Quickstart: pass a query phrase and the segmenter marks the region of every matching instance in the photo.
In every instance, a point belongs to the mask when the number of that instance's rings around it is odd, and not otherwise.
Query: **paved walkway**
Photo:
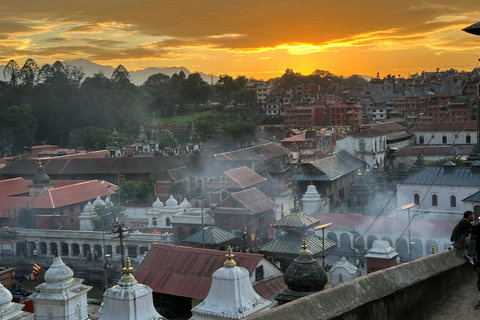
[[[467,275],[468,277],[466,281],[453,290],[446,296],[442,299],[439,302],[434,308],[433,312],[421,319],[423,320],[453,320],[460,319],[458,320],[480,319],[480,291],[478,291],[476,284],[477,277],[476,272],[472,270],[472,272]]]

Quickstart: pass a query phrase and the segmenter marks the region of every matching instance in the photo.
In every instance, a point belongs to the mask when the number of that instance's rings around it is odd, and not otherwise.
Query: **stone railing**
[[[67,240],[74,243],[84,241],[103,241],[104,236],[102,231],[90,231],[68,230],[56,230],[34,229],[25,229],[17,228],[15,231],[18,237],[24,238],[28,241],[45,242],[52,241],[56,239],[63,240]],[[162,234],[129,233],[128,242],[151,243],[156,242],[167,243],[173,243],[174,238],[172,233]],[[105,240],[107,241],[112,238],[112,234],[105,234]]]
[[[201,216],[197,216],[185,215],[181,214],[183,215],[176,215],[172,216],[172,223],[196,224],[202,225],[202,218]],[[208,225],[213,225],[214,223],[214,218],[208,215],[204,215],[203,220],[203,224]]]
[[[465,280],[467,274],[473,274],[472,269],[458,250],[449,250],[430,255],[398,266],[375,272],[370,274],[283,305],[273,309],[250,316],[246,319],[278,320],[319,319],[387,319],[391,320],[412,319],[417,319],[426,314],[438,303],[439,299]]]

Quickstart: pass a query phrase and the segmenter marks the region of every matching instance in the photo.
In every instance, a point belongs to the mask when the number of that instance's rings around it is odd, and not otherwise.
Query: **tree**
[[[27,59],[20,71],[20,78],[22,79],[23,85],[27,86],[28,87],[33,87],[37,78],[39,68],[35,61],[32,59]]]
[[[96,205],[94,209],[96,216],[92,220],[95,230],[107,230],[113,226],[116,223],[117,219],[121,219],[121,218],[125,217],[125,208],[118,204],[114,204],[110,202],[110,205]]]
[[[127,200],[138,199],[146,199],[152,191],[150,183],[147,181],[136,181],[128,180],[124,181],[120,184],[120,188],[119,192],[121,197]]]
[[[109,143],[111,139],[111,135],[109,131],[105,129],[90,126],[73,130],[69,135],[69,145],[72,147],[82,147],[87,150],[98,150],[99,148],[103,148]]]
[[[122,65],[120,64],[115,69],[112,74],[111,78],[112,82],[120,86],[121,87],[123,87],[131,85],[130,77],[129,73],[126,68]]]
[[[7,81],[10,85],[15,86],[19,83],[18,82],[20,75],[20,69],[16,61],[12,59],[8,62],[3,71],[4,78],[8,80]]]
[[[21,153],[25,147],[29,148],[34,144],[37,131],[38,128],[37,121],[33,113],[32,107],[29,105],[22,105],[20,106],[14,105],[4,108],[0,107],[0,147],[6,148],[5,147],[10,146],[10,151],[14,154]]]
[[[168,190],[168,193],[173,195],[174,197],[178,196],[185,197],[188,193],[188,181],[186,180],[178,180],[171,184],[171,185]]]
[[[243,122],[237,122],[224,127],[223,131],[227,137],[231,138],[240,148],[245,148],[251,141],[255,139],[256,133],[256,126],[254,123],[242,121]]]

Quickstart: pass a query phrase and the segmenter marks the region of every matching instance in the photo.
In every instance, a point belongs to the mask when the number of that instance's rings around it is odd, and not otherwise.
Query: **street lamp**
[[[410,208],[414,207],[417,204],[413,203],[411,203],[400,207],[404,210],[407,209],[408,215],[408,245],[409,261],[411,261],[411,231],[410,226],[411,222],[410,217]]]
[[[322,265],[325,270],[325,239],[324,232],[326,228],[331,226],[332,224],[332,222],[325,224],[316,227],[315,230],[322,230]]]

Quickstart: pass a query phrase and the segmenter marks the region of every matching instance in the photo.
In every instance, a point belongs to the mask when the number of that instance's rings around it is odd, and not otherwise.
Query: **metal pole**
[[[202,244],[204,250],[205,248],[205,237],[204,220],[203,203],[203,199],[201,202],[201,215],[202,231]]]
[[[412,260],[411,255],[411,236],[410,223],[411,225],[410,216],[410,208],[406,209],[408,210],[408,232],[409,242],[408,246],[409,256],[409,261],[411,261]]]
[[[324,238],[325,240],[324,234],[325,228],[323,228],[322,231],[322,263],[324,270],[325,268],[325,251]]]

